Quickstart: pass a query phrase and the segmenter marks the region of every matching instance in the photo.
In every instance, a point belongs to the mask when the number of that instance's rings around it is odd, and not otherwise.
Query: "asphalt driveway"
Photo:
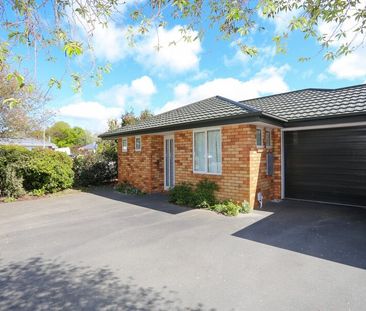
[[[267,205],[265,210],[234,218],[226,217],[203,210],[192,210],[168,204],[162,196],[129,197],[107,190],[98,190],[93,193],[81,193],[32,201],[0,204],[0,310],[230,310],[364,310],[366,303],[366,209],[286,201]]]

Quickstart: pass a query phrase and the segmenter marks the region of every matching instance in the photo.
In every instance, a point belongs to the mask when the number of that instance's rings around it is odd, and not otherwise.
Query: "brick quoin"
[[[241,124],[237,125],[221,126],[222,148],[222,175],[201,174],[193,173],[193,130],[176,131],[174,135],[175,145],[175,183],[189,182],[194,184],[201,180],[206,179],[216,182],[220,188],[216,196],[221,200],[230,199],[237,201],[249,201],[251,208],[258,205],[256,197],[259,190],[263,193],[265,200],[274,199],[279,199],[281,195],[281,129],[272,129],[272,148],[256,148],[256,125]],[[164,191],[164,135],[142,135],[142,146],[141,151],[135,151],[135,136],[128,136],[128,152],[122,152],[122,136],[118,140],[118,178],[119,182],[127,181],[143,191],[150,193]],[[274,157],[274,176],[266,176],[266,152],[272,152]]]

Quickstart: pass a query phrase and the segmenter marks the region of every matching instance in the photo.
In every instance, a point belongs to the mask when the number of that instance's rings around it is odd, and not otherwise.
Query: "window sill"
[[[217,176],[222,176],[222,173],[213,173],[207,172],[197,171],[193,171],[194,174],[208,175]]]

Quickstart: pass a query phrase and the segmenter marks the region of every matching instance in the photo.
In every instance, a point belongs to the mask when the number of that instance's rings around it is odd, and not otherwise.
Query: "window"
[[[269,176],[273,176],[274,161],[273,154],[274,153],[267,153],[266,170],[266,175]]]
[[[259,128],[257,128],[256,131],[256,143],[257,147],[262,147],[263,145],[263,139],[262,134],[263,130]]]
[[[221,131],[218,129],[214,129],[210,130],[200,130],[194,132],[194,166],[193,168],[194,172],[202,173],[221,174],[222,161],[221,140]]]
[[[136,136],[135,139],[135,151],[141,151],[141,136]]]
[[[122,152],[127,152],[128,145],[127,142],[127,137],[123,137],[122,140]]]
[[[266,147],[272,147],[272,131],[269,129],[267,129],[266,132]]]

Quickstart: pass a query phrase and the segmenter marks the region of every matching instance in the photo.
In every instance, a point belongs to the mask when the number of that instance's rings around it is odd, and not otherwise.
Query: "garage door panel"
[[[350,128],[335,128],[329,129],[286,132],[284,137],[285,159],[285,196],[291,198],[314,200],[347,204],[366,205],[366,127],[354,127]]]

